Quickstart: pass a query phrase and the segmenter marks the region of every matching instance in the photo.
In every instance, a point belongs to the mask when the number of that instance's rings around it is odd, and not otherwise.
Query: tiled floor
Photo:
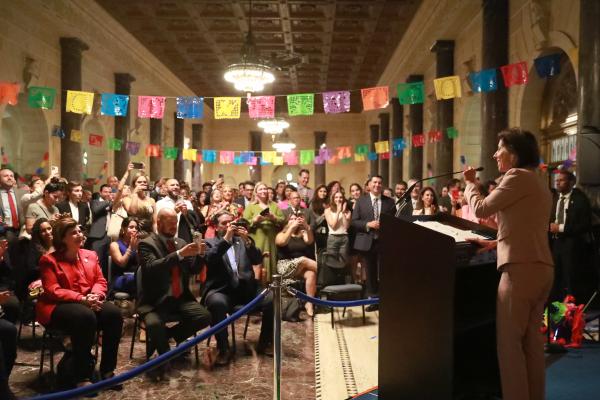
[[[213,399],[273,399],[273,358],[256,354],[254,350],[260,329],[260,319],[251,318],[247,342],[242,339],[245,317],[236,322],[237,352],[235,359],[228,367],[210,367],[215,355],[215,341],[211,340],[211,348],[206,348],[206,341],[200,344],[201,364],[197,366],[192,352],[186,359],[174,362],[170,380],[157,383],[142,375],[127,382],[121,392],[107,391],[101,394],[97,399],[158,399],[162,400]],[[311,320],[297,323],[283,322],[282,392],[282,398],[310,399],[315,397],[313,325]],[[51,390],[51,378],[47,361],[44,375],[38,380],[40,333],[39,327],[37,341],[31,340],[31,328],[24,327],[16,365],[10,379],[11,387],[18,397],[28,397]],[[118,373],[131,369],[144,361],[145,345],[136,340],[133,360],[129,359],[132,319],[126,319],[125,334],[122,339],[119,351]],[[55,363],[59,361],[61,354],[56,354]]]

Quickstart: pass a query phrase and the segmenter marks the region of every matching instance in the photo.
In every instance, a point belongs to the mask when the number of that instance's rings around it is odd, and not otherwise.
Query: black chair
[[[121,303],[126,300],[129,300],[131,297],[129,293],[116,291],[113,288],[113,262],[111,257],[109,255],[108,261],[107,282],[109,297],[109,299],[114,300],[117,306],[120,306]]]
[[[53,375],[55,373],[54,356],[57,349],[59,349],[64,352],[66,350],[63,345],[64,339],[69,336],[64,332],[58,329],[52,328],[45,328],[42,336],[39,371],[37,376],[41,376],[43,372],[44,362],[46,352],[48,351],[50,371]],[[99,340],[100,332],[97,331],[94,349],[94,359],[97,360],[99,348]]]

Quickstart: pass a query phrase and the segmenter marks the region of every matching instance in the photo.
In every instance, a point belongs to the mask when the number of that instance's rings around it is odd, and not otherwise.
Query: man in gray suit
[[[100,199],[92,201],[91,205],[92,221],[85,248],[93,250],[97,253],[104,276],[110,281],[112,277],[108,277],[108,266],[109,248],[111,241],[107,234],[107,229],[112,209],[112,190],[111,186],[107,184],[103,184],[100,188]]]

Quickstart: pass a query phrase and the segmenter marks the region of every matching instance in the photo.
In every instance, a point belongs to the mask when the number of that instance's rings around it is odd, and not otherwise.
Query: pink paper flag
[[[165,104],[166,98],[159,96],[138,96],[138,117],[143,118],[147,118],[162,119],[164,115]]]
[[[275,102],[275,96],[258,96],[254,97],[249,97],[247,100],[248,109],[250,118],[274,118]]]
[[[219,154],[219,162],[222,164],[232,164],[235,156],[234,151],[220,151]]]
[[[292,151],[285,153],[283,153],[283,158],[284,162],[288,165],[298,165],[298,151],[296,150],[292,150]]]

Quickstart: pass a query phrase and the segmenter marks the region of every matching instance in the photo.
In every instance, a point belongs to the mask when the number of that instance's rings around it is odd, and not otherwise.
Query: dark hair
[[[42,253],[49,249],[46,247],[44,241],[41,236],[41,225],[44,223],[48,223],[52,226],[49,220],[45,218],[38,218],[35,222],[32,228],[31,233],[31,242],[35,249]]]
[[[140,222],[137,218],[133,217],[127,217],[123,219],[119,233],[119,239],[123,239],[124,233],[131,222],[136,222],[139,231],[140,227]]]
[[[438,210],[438,205],[437,196],[435,190],[431,187],[426,187],[421,190],[419,194],[419,198],[417,202],[416,209],[419,210],[424,208],[424,204],[422,200],[423,195],[428,191],[432,192],[433,198],[432,205],[436,213]]]
[[[29,186],[32,187],[34,186],[37,181],[42,181],[44,180],[40,177],[36,175],[32,177],[29,183]]]
[[[363,189],[363,188],[360,184],[356,183],[352,183],[349,187],[351,193],[353,185],[354,186],[357,186],[359,189],[362,195]]]
[[[399,181],[395,184],[398,185],[404,185],[406,189],[407,188],[408,190],[408,186],[407,182],[406,182],[402,180]]]
[[[111,188],[111,192],[112,191],[112,187],[110,185],[106,184],[102,184],[99,189],[99,192],[103,192],[101,191],[106,187],[107,187]]]
[[[232,219],[235,219],[235,216],[233,214],[226,210],[223,210],[219,212],[212,216],[211,220],[211,224],[212,222],[213,226],[217,226],[219,222],[219,218],[224,215],[228,215],[232,217]]]
[[[69,194],[70,193],[72,192],[74,188],[81,186],[83,190],[83,186],[80,182],[74,181],[69,181],[67,185],[66,186],[66,190]]]
[[[457,184],[460,184],[461,181],[459,179],[453,178],[451,179],[450,179],[446,185],[447,188],[449,189]]]
[[[339,193],[341,194],[343,199],[342,204],[342,205],[347,202],[347,200],[344,195],[342,191],[341,190],[337,192],[336,192],[333,194],[329,195],[329,204],[331,211],[335,212],[334,213],[338,211],[335,203],[334,200],[335,195]]]
[[[301,174],[306,173],[310,175],[310,173],[308,169],[302,169],[298,172],[298,176],[303,175]]]
[[[378,178],[383,181],[383,177],[382,176],[377,174],[377,175],[370,176],[368,180],[367,179],[367,184],[371,182],[374,178]]]
[[[566,176],[566,177],[570,183],[575,184],[576,182],[576,178],[575,174],[568,170],[564,169],[559,169],[555,171],[557,172],[555,173],[560,174]]]
[[[57,252],[62,252],[66,250],[66,248],[63,242],[64,239],[68,230],[78,226],[80,224],[76,220],[71,217],[70,214],[60,216],[58,220],[56,220],[52,226],[53,228],[53,243],[54,247]]]
[[[202,188],[207,187],[207,186],[212,187],[212,183],[208,182],[206,182],[202,184]]]
[[[46,184],[44,188],[44,192],[53,193],[60,191],[64,191],[64,187],[62,184],[53,182],[49,182],[51,183]]]
[[[501,131],[498,136],[504,146],[513,154],[517,157],[515,168],[535,168],[539,165],[540,159],[539,147],[535,136],[531,132],[523,130],[519,128],[509,128],[511,129]]]
[[[256,186],[254,182],[249,180],[248,180],[244,182],[244,188],[247,185],[249,185],[253,187],[255,187]]]
[[[322,184],[322,185],[317,186],[314,191],[313,197],[311,200],[310,206],[314,212],[318,215],[322,215],[324,212],[325,207],[327,203],[328,193],[326,195],[324,199],[320,199],[318,196],[318,192],[323,188],[327,190],[326,186]]]

